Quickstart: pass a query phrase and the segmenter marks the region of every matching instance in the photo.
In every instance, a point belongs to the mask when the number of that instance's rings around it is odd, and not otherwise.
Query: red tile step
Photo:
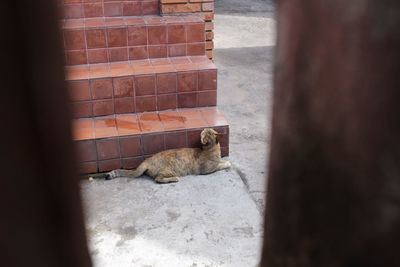
[[[159,14],[159,0],[87,0],[60,0],[60,7],[63,12],[63,17],[67,19],[85,18],[104,17],[127,16],[135,16],[154,15]]]
[[[133,114],[127,114],[85,119],[77,119],[73,120],[73,135],[77,148],[80,167],[80,172],[85,174],[90,173],[104,172],[119,168],[123,168],[130,169],[135,168],[146,158],[158,152],[168,149],[188,147],[200,147],[200,132],[205,128],[210,126],[222,134],[220,140],[222,156],[228,156],[229,152],[229,126],[226,120],[216,107],[208,108],[180,109],[161,112],[156,112]]]
[[[157,111],[180,108],[188,108],[212,106],[217,106],[217,73],[216,66],[205,56],[192,56],[190,57],[180,57],[102,64],[71,66],[66,68],[66,78],[69,89],[73,116],[77,118],[92,117],[127,113]]]
[[[63,38],[66,61],[67,65],[73,65],[103,63],[120,61],[183,56],[205,55],[205,25],[203,20],[197,16],[193,15],[186,16],[164,16],[126,17],[83,19],[70,19],[62,21]]]

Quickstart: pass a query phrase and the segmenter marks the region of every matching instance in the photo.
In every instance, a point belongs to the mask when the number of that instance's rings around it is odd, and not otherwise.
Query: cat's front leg
[[[232,166],[230,162],[229,161],[221,160],[220,161],[217,167],[217,170],[221,170],[230,168]]]

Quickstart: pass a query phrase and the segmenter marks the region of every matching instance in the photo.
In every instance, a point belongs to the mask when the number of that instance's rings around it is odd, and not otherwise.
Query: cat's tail
[[[131,173],[128,177],[132,178],[136,178],[142,175],[147,171],[148,167],[146,162],[142,162],[134,171],[131,171]]]
[[[106,180],[110,180],[115,178],[120,177],[136,178],[140,176],[147,171],[148,167],[146,162],[144,161],[134,170],[124,170],[120,169],[114,170],[108,173],[107,173],[105,178]]]

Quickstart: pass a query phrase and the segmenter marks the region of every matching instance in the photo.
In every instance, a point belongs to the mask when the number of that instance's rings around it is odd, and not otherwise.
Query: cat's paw
[[[108,172],[105,177],[105,180],[111,180],[113,179],[121,176],[121,170],[115,170]]]
[[[230,168],[232,165],[229,161],[220,161],[219,166],[218,164],[218,169],[221,170]]]

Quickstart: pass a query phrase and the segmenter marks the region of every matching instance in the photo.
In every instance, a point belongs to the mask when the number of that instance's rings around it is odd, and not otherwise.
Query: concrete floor
[[[257,266],[259,262],[263,231],[263,211],[265,203],[265,178],[271,102],[271,79],[273,46],[275,42],[273,7],[269,1],[253,0],[217,0],[215,26],[216,63],[219,69],[218,92],[218,105],[230,122],[230,160],[234,167],[230,170],[203,176],[190,176],[182,178],[180,182],[175,184],[160,185],[147,178],[141,178],[130,180],[123,178],[110,181],[96,180],[83,182],[82,186],[89,243],[92,257],[96,267],[116,266],[165,267],[196,267],[217,266],[248,267]]]
[[[273,5],[268,1],[216,0],[217,12],[215,23],[215,62],[218,68],[218,106],[227,118],[230,125],[230,159],[235,169],[246,185],[260,212],[263,213],[265,204],[267,151],[269,146],[270,126],[272,102],[272,64],[275,41],[275,21],[273,17]],[[260,10],[263,12],[256,12],[252,10]]]

